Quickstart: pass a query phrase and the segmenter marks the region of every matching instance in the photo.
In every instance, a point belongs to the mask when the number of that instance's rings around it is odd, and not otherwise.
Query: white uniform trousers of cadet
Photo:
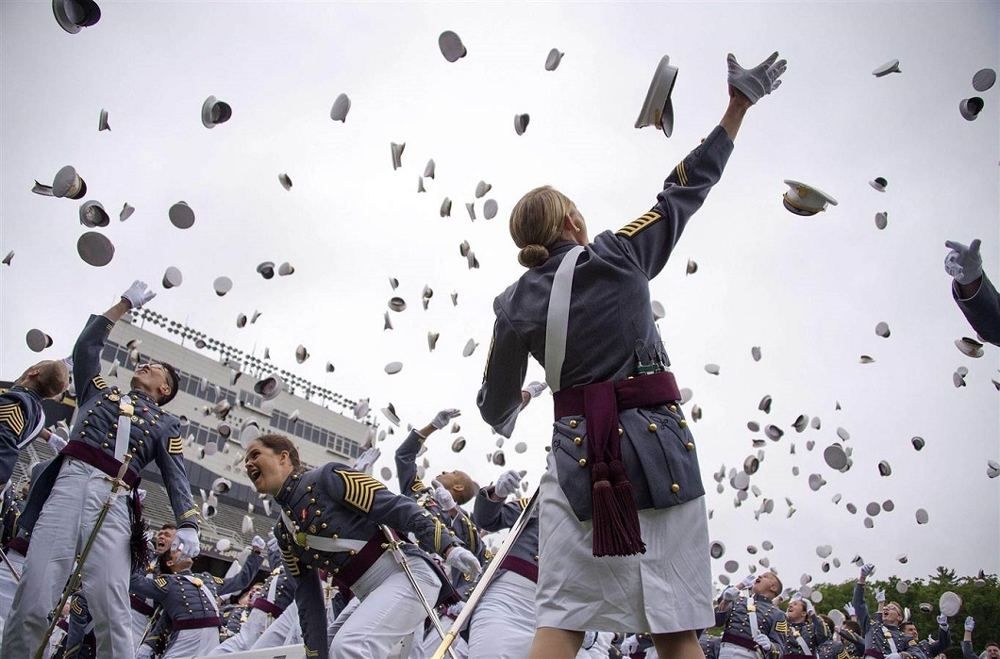
[[[135,651],[138,651],[139,645],[142,643],[144,635],[147,633],[147,629],[151,630],[150,626],[151,618],[137,611],[133,608],[131,612],[132,638]]]
[[[435,627],[429,626],[425,631],[425,626],[422,622],[414,634],[414,642],[409,652],[409,659],[430,659],[442,641],[441,637]],[[449,646],[458,659],[465,659],[469,657],[467,644],[461,636],[457,636]],[[445,633],[450,629],[455,620],[443,614],[439,617],[439,621]]]
[[[355,597],[328,628],[328,635],[331,639],[330,656],[339,659],[386,659],[402,639],[409,634],[426,618],[425,608],[417,599],[411,584],[391,553],[387,551],[350,587]],[[425,560],[408,554],[407,563],[425,599],[433,606],[437,599],[441,586],[440,578]],[[360,601],[353,606],[355,599]]]
[[[757,652],[732,643],[722,642],[719,651],[718,659],[760,659],[760,654]]]
[[[268,615],[264,610],[254,608],[250,611],[246,620],[241,626],[239,631],[212,650],[209,655],[219,655],[245,651],[251,649],[267,627],[267,619]]]
[[[100,470],[73,458],[65,457],[59,475],[33,530],[21,580],[18,586],[4,634],[0,659],[23,659],[33,656],[41,644],[48,626],[47,616],[58,602],[72,572],[77,554],[82,551],[111,490],[111,484]],[[95,624],[94,632],[97,640],[96,655],[102,659],[131,659],[134,655],[129,603],[129,542],[131,526],[127,500],[123,492],[110,509],[95,539],[82,570],[82,589]]]
[[[0,633],[2,633],[4,623],[7,619],[9,615],[14,595],[17,588],[17,583],[10,568],[5,562],[0,567]],[[11,564],[18,574],[22,574],[25,557],[20,553],[16,551],[8,551],[6,554]]]
[[[296,602],[291,602],[282,614],[269,625],[252,645],[251,649],[259,649],[298,644],[302,644],[301,627]]]
[[[210,628],[182,630],[171,634],[171,639],[164,653],[159,659],[189,659],[207,654],[219,645],[219,627],[211,627]]]
[[[535,631],[535,604],[536,584],[526,577],[507,570],[490,584],[473,610],[470,622],[469,645],[469,656],[476,659],[524,659],[528,654]]]

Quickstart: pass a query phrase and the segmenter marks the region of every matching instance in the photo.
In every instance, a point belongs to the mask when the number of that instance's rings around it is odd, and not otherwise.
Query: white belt
[[[898,653],[897,648],[890,632],[883,627],[885,637],[888,644],[892,653],[894,654]]]
[[[294,542],[301,547],[305,547],[325,552],[332,553],[354,551],[359,551],[367,545],[367,541],[351,539],[334,538],[311,535],[302,532],[291,518],[290,519],[282,509],[281,517],[286,526],[293,532]]]
[[[576,263],[584,250],[582,246],[577,245],[570,249],[560,263],[554,276],[547,312],[545,356],[546,381],[554,394],[561,389],[561,370],[564,363],[573,277]]]
[[[196,577],[192,575],[182,575],[191,583],[199,587],[202,593],[206,598],[207,602],[211,605],[214,611],[218,614],[218,608],[215,594],[208,588],[200,577]]]
[[[795,629],[794,634],[798,644],[804,655],[812,655],[814,654],[810,648],[805,638]]]
[[[747,613],[751,631],[752,638],[755,640],[759,633],[759,627],[756,612],[756,607],[753,594],[750,594],[747,599]]]
[[[134,413],[134,407],[128,394],[120,397],[118,425],[115,442],[114,456],[117,461],[123,462],[129,445],[129,441],[131,425],[131,418]]]

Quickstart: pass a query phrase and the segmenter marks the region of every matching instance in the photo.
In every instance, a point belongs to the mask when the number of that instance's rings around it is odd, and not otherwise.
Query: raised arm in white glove
[[[732,602],[739,598],[739,591],[737,587],[733,586],[728,586],[722,593],[722,600]]]
[[[146,303],[153,299],[157,294],[149,289],[146,283],[136,280],[121,296],[121,298],[127,300],[133,309],[140,309]]]
[[[964,626],[965,631],[970,633],[974,631],[975,623],[973,616],[968,616],[965,621]]]
[[[861,580],[865,580],[869,576],[875,572],[875,566],[871,563],[867,563],[862,566],[860,576],[861,576]]]
[[[361,453],[355,461],[353,468],[358,471],[371,475],[374,464],[380,457],[381,453],[380,449],[376,447],[372,447]]]
[[[449,550],[445,559],[446,564],[459,570],[464,574],[473,579],[477,578],[481,570],[480,564],[475,555],[463,547],[455,545]]]
[[[951,250],[946,256],[944,264],[946,272],[962,285],[971,284],[983,275],[980,247],[981,243],[980,239],[974,239],[968,246],[955,241],[946,241],[945,246]]]
[[[171,546],[171,552],[180,549],[181,553],[177,560],[182,560],[186,558],[193,558],[200,553],[200,546],[198,532],[194,529],[190,527],[182,527],[177,529]]]
[[[855,617],[856,613],[855,608],[852,603],[846,603],[843,608],[849,617]]]
[[[455,418],[461,415],[460,410],[451,408],[440,411],[431,422],[431,426],[439,430],[449,425],[451,419]]]
[[[948,617],[942,613],[936,619],[940,629],[943,631],[945,631],[949,629],[948,621]]]
[[[526,472],[524,471],[509,470],[500,475],[495,485],[494,490],[496,497],[503,499],[517,491],[521,481]]]
[[[59,452],[67,445],[67,441],[60,436],[53,432],[50,432],[46,442],[55,452]]]
[[[785,72],[787,61],[783,59],[778,60],[778,52],[776,51],[760,64],[751,69],[744,69],[737,61],[734,55],[730,53],[727,58],[728,68],[728,83],[746,96],[754,104],[763,96],[772,92],[781,84],[780,76]]]
[[[876,601],[880,607],[885,603],[886,595],[884,589],[875,589],[874,594]]]
[[[263,538],[259,535],[255,535],[252,540],[251,545],[254,551],[258,553],[262,553],[266,549],[267,545]]]
[[[739,587],[742,589],[748,589],[752,587],[758,578],[755,574],[751,574],[747,576],[740,582]]]
[[[754,638],[754,642],[765,652],[769,652],[772,647],[771,641],[767,635],[762,633],[758,633]]]
[[[434,498],[441,507],[443,509],[449,512],[457,508],[457,504],[449,490],[437,481],[436,480],[431,482],[434,489]]]

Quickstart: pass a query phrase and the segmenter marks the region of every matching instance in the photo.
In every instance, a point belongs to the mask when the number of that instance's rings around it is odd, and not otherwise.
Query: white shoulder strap
[[[561,372],[565,357],[569,310],[575,266],[585,247],[577,245],[564,256],[555,274],[547,311],[545,357],[546,381],[553,393],[561,389]]]

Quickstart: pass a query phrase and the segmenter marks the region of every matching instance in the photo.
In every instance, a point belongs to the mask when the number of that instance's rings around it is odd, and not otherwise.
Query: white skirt
[[[639,632],[668,633],[714,627],[707,515],[704,497],[676,506],[660,510],[650,509],[639,512],[641,533],[647,549],[644,554],[622,557],[594,557],[592,553],[592,521],[579,522],[558,483],[555,456],[550,452],[540,486],[539,550],[540,554],[536,602],[536,626],[581,631],[612,631],[625,629]]]

